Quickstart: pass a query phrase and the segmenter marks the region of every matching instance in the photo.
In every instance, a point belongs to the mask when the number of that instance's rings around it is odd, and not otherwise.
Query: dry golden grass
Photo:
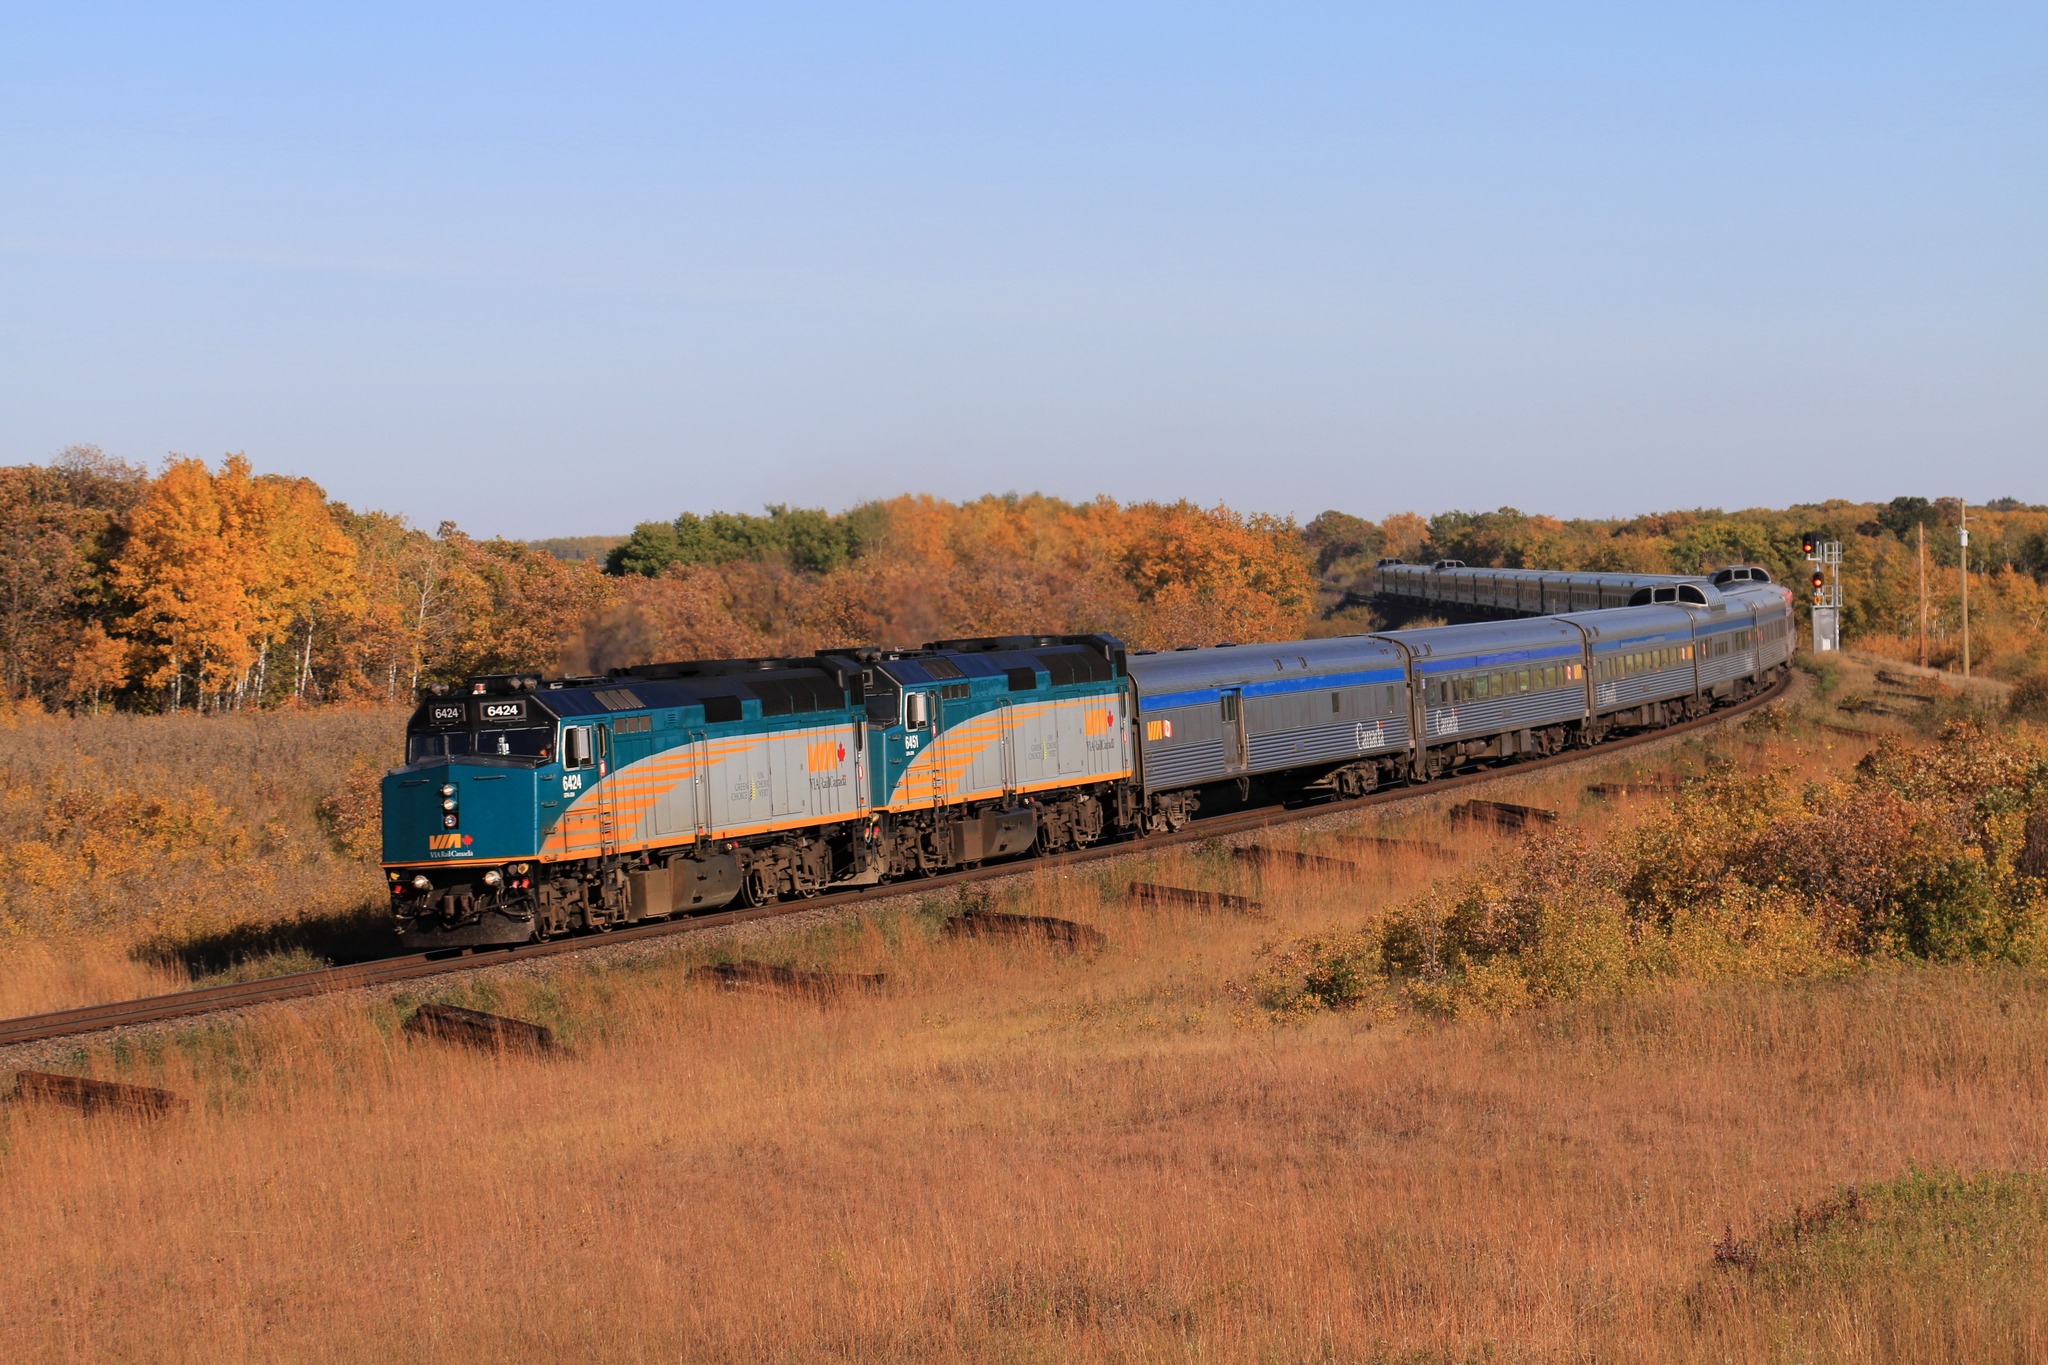
[[[288,965],[313,954],[329,957],[355,937],[380,942],[369,930],[384,908],[375,852],[321,813],[354,813],[375,800],[375,780],[398,749],[405,712],[389,709],[330,708],[223,716],[109,716],[35,719],[0,732],[0,1011],[11,1015],[171,989],[245,959],[282,955]]]
[[[1233,1028],[1198,963],[1172,951],[1207,925],[1113,926],[1180,967],[1144,981],[1027,952],[954,945],[913,954],[911,983],[895,998],[832,1008],[676,987],[673,979],[577,981],[557,997],[563,1014],[602,1018],[567,1062],[490,1059],[398,1042],[344,1003],[142,1070],[209,1098],[199,1115],[151,1128],[26,1112],[8,1120],[1,1275],[9,1337],[35,1358],[274,1359],[1359,1358],[1379,1346],[1541,1358],[1592,1348],[1627,1358],[1695,1358],[1696,1333],[1742,1359],[1784,1324],[1717,1301],[1744,1288],[1710,1254],[1726,1224],[1749,1228],[1844,1183],[1894,1176],[1909,1160],[1968,1169],[2039,1164],[2048,1068],[2035,1045],[2048,1014],[2040,982],[2002,974],[1900,973],[1824,987],[1702,990],[1509,1022],[1413,1030],[1335,1019],[1283,1030]],[[1911,1334],[1918,1310],[1910,1296],[1871,1331]],[[1970,1339],[1915,1358],[1985,1359]]]
[[[1265,840],[1359,860],[1354,871],[1253,874],[1215,846],[1161,852],[1091,872],[1028,875],[991,894],[997,907],[1082,920],[1110,936],[1099,955],[936,935],[941,903],[880,914],[781,942],[779,961],[890,973],[887,992],[828,1005],[683,984],[688,957],[650,957],[439,987],[436,995],[550,1022],[573,1049],[561,1060],[485,1056],[405,1039],[398,1004],[347,997],[83,1060],[97,1072],[175,1088],[200,1100],[191,1114],[149,1125],[14,1108],[0,1122],[0,1323],[21,1358],[191,1360],[1420,1360],[2039,1359],[2048,1346],[2048,1271],[2037,1201],[2005,1199],[1980,1259],[1937,1198],[1807,1244],[1775,1233],[1802,1206],[1919,1168],[2039,1171],[2048,1148],[2048,980],[2019,970],[1884,968],[1786,984],[1676,982],[1648,994],[1456,1024],[1369,1010],[1278,1022],[1246,989],[1265,946],[1404,901],[1444,871],[1437,859],[1339,846],[1340,829],[1266,835]],[[1706,762],[1707,747],[1690,744],[1588,773],[1525,775],[1497,796],[1563,808],[1586,829],[1660,815],[1658,798],[1582,799],[1583,782]],[[1119,891],[1135,878],[1248,892],[1266,903],[1263,919],[1132,908]],[[1798,744],[1754,726],[1713,743],[1739,763],[1843,764],[1868,746],[1845,736]],[[1369,830],[1438,840],[1469,856],[1500,837],[1443,825],[1441,813],[1397,808]],[[1716,1244],[1761,1247],[1749,1263],[1716,1262]]]

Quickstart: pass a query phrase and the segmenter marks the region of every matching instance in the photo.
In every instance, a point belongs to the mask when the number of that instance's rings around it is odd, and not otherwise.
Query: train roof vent
[[[628,689],[621,687],[610,687],[593,690],[592,697],[611,711],[641,709],[644,704],[637,695]]]
[[[1047,671],[1050,686],[1109,681],[1115,677],[1114,669],[1107,659],[1092,650],[1074,649],[1039,654],[1036,661]]]
[[[846,704],[844,694],[821,679],[812,679],[799,676],[776,679],[750,679],[746,685],[760,702],[763,717],[768,717],[839,708]]]

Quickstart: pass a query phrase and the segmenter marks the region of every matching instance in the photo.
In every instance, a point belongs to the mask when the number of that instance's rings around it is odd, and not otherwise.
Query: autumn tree
[[[103,626],[118,613],[106,572],[107,561],[124,536],[122,519],[142,493],[146,472],[105,455],[95,446],[73,446],[49,465],[0,468],[0,700],[32,696],[51,703],[66,696],[79,636],[90,622]]]
[[[129,648],[125,641],[109,636],[99,621],[88,621],[79,627],[70,644],[65,696],[75,707],[82,706],[97,714],[104,698],[109,698],[126,686],[129,676]]]
[[[271,648],[291,636],[323,606],[349,598],[355,545],[334,525],[318,488],[305,480],[254,476],[245,456],[227,456],[218,475],[198,458],[172,458],[128,518],[128,539],[112,568],[113,582],[136,604],[123,623],[148,663],[147,684],[168,690],[171,710],[180,708],[188,675],[200,707],[240,705],[254,684],[260,702]]]
[[[444,582],[450,601],[460,604],[449,632],[424,641],[431,671],[446,678],[483,673],[557,670],[587,622],[601,615],[612,603],[615,586],[586,561],[564,561],[506,539],[475,540],[446,524],[437,542],[444,558]]]

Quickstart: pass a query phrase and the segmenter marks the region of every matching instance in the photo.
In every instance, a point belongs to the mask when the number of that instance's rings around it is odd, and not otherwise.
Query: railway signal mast
[[[1841,572],[1842,544],[1838,541],[1823,540],[1819,532],[1809,532],[1802,535],[1802,552],[1813,569],[1810,575],[1813,649],[1816,653],[1837,652],[1840,648],[1840,619],[1842,603]]]

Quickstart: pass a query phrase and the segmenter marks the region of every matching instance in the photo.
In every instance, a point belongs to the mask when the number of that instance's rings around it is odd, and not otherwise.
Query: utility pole
[[[1925,569],[1925,521],[1919,521],[1916,526],[1918,543],[1917,548],[1918,619],[1918,659],[1920,667],[1925,668],[1927,664],[1926,634],[1927,618]]]
[[[1970,677],[1971,667],[1968,590],[1969,584],[1968,550],[1969,538],[1966,500],[1959,498],[1959,534],[1961,589],[1962,653],[1963,676],[1966,680]]]

